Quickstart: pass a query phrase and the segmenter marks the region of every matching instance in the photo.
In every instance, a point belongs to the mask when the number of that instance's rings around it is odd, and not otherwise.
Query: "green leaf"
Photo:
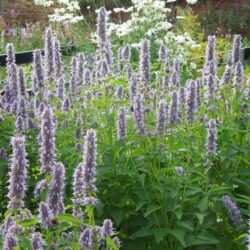
[[[144,228],[131,235],[131,237],[139,238],[143,237],[147,237],[151,235],[154,235],[155,228]]]
[[[154,232],[154,237],[157,244],[159,244],[167,234],[168,233],[168,229],[164,228],[159,228],[161,229],[155,229]]]
[[[219,243],[219,240],[209,233],[208,232],[204,232],[197,235],[190,235],[188,236],[186,241],[187,243],[187,247],[198,245],[202,245],[217,244]]]
[[[146,175],[145,173],[142,174],[138,176],[140,177],[138,177],[140,182],[144,188],[144,184]]]
[[[168,233],[174,236],[183,246],[184,247],[186,247],[185,236],[185,231],[182,229],[175,229],[173,230],[169,230],[169,232]]]
[[[208,199],[205,195],[205,198],[204,196],[200,202],[199,202],[197,206],[202,213],[203,213],[207,210],[208,206]]]
[[[81,225],[82,223],[82,221],[69,214],[61,214],[59,215],[58,216],[58,220],[62,222],[67,222],[71,223],[75,225]]]
[[[206,215],[204,214],[199,213],[195,213],[199,221],[200,226],[203,222]]]
[[[119,250],[113,240],[109,237],[106,238],[107,245],[112,247],[112,250]]]
[[[147,209],[145,213],[144,214],[145,218],[146,217],[152,213],[160,209],[162,207],[160,205],[152,204],[148,206],[147,205]]]
[[[37,219],[35,218],[30,218],[26,219],[23,220],[19,221],[18,220],[18,224],[23,227],[29,227],[37,224]]]

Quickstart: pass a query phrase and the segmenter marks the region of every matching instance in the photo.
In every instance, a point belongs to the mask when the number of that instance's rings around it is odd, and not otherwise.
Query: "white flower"
[[[196,4],[198,0],[186,0],[188,4]]]
[[[198,66],[194,63],[192,61],[190,65],[191,69],[196,69],[197,67]]]

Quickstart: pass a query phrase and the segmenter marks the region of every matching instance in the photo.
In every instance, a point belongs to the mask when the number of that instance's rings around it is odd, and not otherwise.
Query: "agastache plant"
[[[117,126],[117,136],[119,140],[125,139],[127,137],[126,126],[126,111],[125,107],[121,107],[118,111]]]
[[[89,129],[85,137],[84,150],[83,158],[84,156],[83,165],[83,172],[84,188],[85,192],[95,192],[96,190],[95,182],[96,168],[97,151],[96,146],[96,131],[93,129]]]
[[[40,139],[41,137],[40,146],[40,155],[41,169],[41,173],[51,173],[53,169],[54,165],[55,155],[55,145],[54,132],[55,134],[54,128],[53,115],[51,109],[48,107],[46,107],[43,112],[41,116],[41,122]]]
[[[240,228],[242,220],[242,217],[239,209],[235,203],[233,202],[229,196],[226,195],[222,197],[222,201],[224,206],[227,210],[228,215],[234,226],[238,229]]]
[[[55,216],[59,214],[64,212],[65,208],[64,209],[63,195],[64,191],[65,171],[64,165],[60,162],[55,164],[52,174],[52,179],[49,186],[48,197],[48,205],[51,210],[53,215]]]
[[[84,187],[83,170],[83,165],[81,162],[76,168],[74,172],[73,181],[73,214],[76,218],[83,219],[83,214],[82,210],[83,200],[86,195],[84,191]]]
[[[27,99],[26,86],[26,82],[23,68],[19,68],[18,71],[18,95],[23,97],[23,98]]]
[[[237,64],[236,63],[240,61],[240,55],[241,45],[241,41],[242,39],[240,35],[235,35],[234,38],[233,44],[232,57],[232,61],[231,61],[233,66]]]
[[[11,166],[9,174],[9,182],[8,191],[9,189],[8,195],[7,195],[9,199],[8,208],[11,209],[20,209],[24,206],[24,202],[23,200],[25,196],[26,187],[27,171],[28,162],[26,158],[27,156],[25,148],[25,138],[22,136],[17,136],[12,138],[12,147],[13,151],[11,161]]]
[[[78,58],[77,63],[77,76],[79,84],[82,85],[84,84],[85,67],[85,57],[83,53],[80,53],[77,58]]]
[[[242,64],[241,61],[239,61],[235,64],[234,71],[234,76],[233,83],[234,91],[237,91],[241,89],[243,84],[244,74],[244,69]]]
[[[54,59],[53,57],[54,61],[53,63],[54,65],[54,76],[55,80],[60,79],[58,78],[62,77],[62,69],[63,71],[62,66],[63,68],[61,57],[60,48],[60,44],[58,40],[56,39],[54,39]]]
[[[207,156],[215,156],[217,152],[217,127],[216,120],[212,120],[214,119],[210,120],[209,119],[208,125],[206,141],[206,152]]]
[[[94,236],[93,231],[91,228],[87,227],[83,232],[84,233],[81,233],[79,241],[80,242],[80,246],[81,246],[80,250],[89,249],[93,248],[94,244],[94,238],[93,240]]]
[[[140,68],[141,86],[142,90],[148,91],[149,90],[150,78],[150,41],[146,39],[141,42],[140,53]]]
[[[15,64],[16,61],[14,60],[16,60],[15,57],[14,47],[12,43],[8,43],[6,46],[6,51],[7,57],[6,59],[7,63],[7,67],[11,65],[11,64]]]
[[[165,102],[166,101],[161,100],[159,103],[159,105],[157,113],[157,130],[159,135],[163,135],[165,131],[166,127],[167,119],[167,106]]]
[[[178,101],[177,91],[173,91],[171,95],[171,101],[169,106],[168,115],[168,120],[169,124],[177,124],[179,121]]]
[[[186,106],[186,120],[189,124],[190,123],[194,122],[194,117],[196,110],[196,90],[195,81],[191,80],[188,85],[187,88]]]
[[[54,66],[54,39],[53,34],[51,28],[47,28],[45,34],[45,50],[44,54],[45,62],[45,67],[46,79],[49,83],[53,78]]]
[[[220,85],[223,86],[221,85],[228,84],[230,82],[231,76],[231,67],[228,65],[227,64],[223,75],[220,81]]]
[[[97,29],[98,45],[101,50],[105,45],[107,41],[107,26],[108,14],[105,8],[103,7],[99,9],[97,21]]]
[[[41,223],[42,228],[48,229],[47,228],[51,227],[52,223],[51,221],[52,217],[53,219],[52,212],[49,207],[47,203],[44,202],[40,202],[39,207],[39,213],[38,218],[40,225]]]
[[[42,235],[39,233],[35,233],[33,234],[32,235],[31,241],[32,245],[32,250],[42,250],[43,248],[44,242],[42,238]]]
[[[139,135],[146,135],[146,130],[145,119],[143,103],[143,96],[139,93],[138,92],[134,98],[133,102],[133,106],[134,122],[136,130]]]

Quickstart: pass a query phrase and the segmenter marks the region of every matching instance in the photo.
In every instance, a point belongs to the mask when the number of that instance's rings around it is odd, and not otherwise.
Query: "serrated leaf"
[[[17,224],[23,227],[29,227],[37,224],[37,219],[35,218],[27,218],[29,219],[25,219],[20,221],[19,220]]]
[[[162,207],[159,205],[153,204],[148,206],[147,205],[147,209],[145,213],[144,214],[145,218],[146,217],[152,213],[160,209]]]

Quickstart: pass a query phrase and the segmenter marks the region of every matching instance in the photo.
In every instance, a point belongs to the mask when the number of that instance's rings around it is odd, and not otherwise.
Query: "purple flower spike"
[[[25,140],[23,136],[12,137],[12,146],[13,150],[11,162],[11,167],[9,175],[8,198],[9,198],[8,208],[15,209],[19,209],[23,207],[23,201],[25,194],[26,188],[27,170],[28,162],[26,158],[27,156],[25,148]]]
[[[166,63],[167,59],[167,50],[164,44],[162,43],[159,50],[158,55],[158,62],[161,63]]]
[[[46,228],[45,229],[50,227],[51,225],[52,213],[48,205],[49,204],[43,203],[45,202],[40,202],[39,207],[39,215],[38,217],[40,225],[41,223],[42,228]]]
[[[240,57],[241,43],[242,37],[239,35],[235,35],[234,38],[233,46],[232,55],[232,65],[235,65],[239,60],[240,62]]]
[[[24,127],[24,121],[22,117],[23,116],[19,116],[16,118],[15,125],[16,131],[17,133],[21,133],[24,132],[25,128]]]
[[[179,105],[178,107],[178,99],[177,92],[175,91],[173,91],[172,94],[171,102],[169,108],[168,118],[169,124],[177,124],[179,122],[178,109]]]
[[[111,236],[112,236],[113,232],[113,225],[111,220],[109,219],[105,219],[107,220],[104,220],[101,233],[102,237],[105,238]]]
[[[83,174],[84,184],[84,188],[86,192],[92,192],[96,191],[95,183],[96,167],[97,150],[96,147],[96,131],[92,129],[91,129],[87,131],[87,135],[85,137],[84,149]]]
[[[134,117],[135,127],[139,135],[146,135],[145,117],[144,114],[143,99],[142,95],[138,93],[134,98],[133,103]]]
[[[7,61],[7,66],[12,65],[10,64],[15,64],[15,56],[14,47],[12,43],[8,43],[6,47]]]
[[[217,125],[215,120],[209,120],[208,125],[207,135],[206,140],[206,152],[208,156],[215,156],[217,151]]]
[[[126,128],[126,111],[125,107],[123,107],[118,110],[117,127],[117,136],[119,140],[125,139],[127,137]]]
[[[62,106],[62,110],[65,111],[69,111],[70,109],[70,101],[69,97],[66,97],[63,101]]]
[[[45,64],[46,80],[50,82],[53,78],[54,66],[54,48],[53,43],[54,45],[54,39],[51,28],[47,28],[45,34],[45,54],[44,56],[45,60]]]
[[[34,75],[37,82],[37,87],[40,93],[43,94],[45,86],[44,85],[44,77],[43,64],[41,52],[40,50],[35,50],[34,53]]]
[[[122,50],[122,58],[128,63],[130,60],[131,54],[130,47],[127,43],[124,48]]]
[[[224,72],[223,76],[220,81],[220,84],[221,86],[225,84],[228,84],[230,80],[231,76],[231,67],[228,65],[227,65]]]
[[[18,87],[19,85],[18,92],[19,96],[21,96],[26,99],[27,99],[26,86],[26,82],[24,74],[24,72],[23,68],[19,68],[18,73],[18,84],[19,82]]]
[[[32,237],[31,241],[32,245],[32,250],[41,250],[43,249],[43,245],[44,243],[42,237],[40,233],[35,233],[31,235],[33,236]]]
[[[108,14],[105,8],[103,6],[99,11],[97,21],[97,28],[98,44],[99,48],[102,48],[105,44],[107,41],[107,26]]]
[[[161,100],[159,103],[159,106],[157,114],[157,130],[159,134],[159,135],[163,135],[165,131],[166,127],[167,117],[167,106],[165,102],[166,101]]]
[[[55,158],[55,152],[54,125],[52,112],[50,108],[45,108],[41,116],[41,128],[40,135],[41,139],[40,146],[41,144],[40,151],[41,172],[42,173],[48,173],[52,172],[53,167]]]
[[[186,120],[189,124],[190,123],[194,122],[194,117],[196,110],[196,85],[194,80],[190,81],[187,87],[187,91],[186,108]]]
[[[216,37],[214,36],[209,36],[208,38],[208,42],[206,50],[206,61],[216,60],[215,59],[215,41]]]
[[[52,180],[49,187],[48,198],[48,204],[54,216],[64,212],[63,196],[64,188],[65,174],[65,170],[64,165],[60,162],[55,164],[54,169],[52,173]]]
[[[91,228],[87,227],[84,231],[80,236],[80,245],[82,248],[80,249],[89,249],[93,248],[94,244],[93,239],[94,236],[93,231]]]
[[[235,203],[233,202],[229,196],[226,195],[222,197],[222,199],[224,206],[227,210],[227,212],[231,220],[235,227],[240,228],[242,220],[242,217],[239,209]]]
[[[140,74],[142,83],[142,87],[144,90],[148,90],[150,81],[150,41],[146,39],[141,42],[140,55]]]
[[[4,238],[3,249],[4,250],[14,250],[14,248],[18,246],[18,239],[11,233],[7,233]]]
[[[60,49],[60,44],[58,40],[56,39],[55,38],[54,45],[54,60],[53,65],[54,63],[54,76],[56,80],[61,77],[62,77],[62,63]]]
[[[84,83],[85,67],[84,65],[85,61],[85,57],[83,53],[81,53],[78,55],[77,66],[77,77],[80,85],[83,85]]]
[[[244,74],[244,69],[242,64],[241,61],[239,61],[235,64],[234,73],[233,86],[235,90],[235,91],[241,89],[243,84]]]

